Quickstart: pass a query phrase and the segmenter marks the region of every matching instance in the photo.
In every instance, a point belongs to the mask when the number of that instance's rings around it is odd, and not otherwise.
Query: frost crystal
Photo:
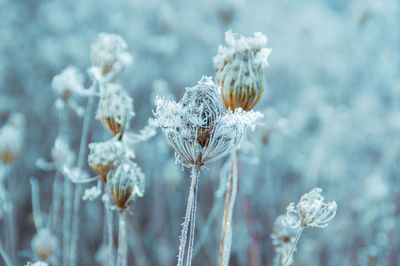
[[[144,184],[145,176],[140,169],[137,164],[129,160],[125,160],[116,170],[110,171],[107,178],[108,190],[113,200],[115,205],[122,211],[128,207],[129,203],[137,197],[142,197],[144,193]]]
[[[57,238],[46,228],[41,228],[33,238],[31,244],[33,252],[37,255],[39,259],[44,260],[45,260],[53,254],[58,249],[58,245]]]
[[[25,119],[23,115],[19,113],[14,113],[10,115],[7,123],[0,129],[0,158],[4,164],[8,164],[14,161],[18,155],[22,147],[23,142]]]
[[[221,93],[225,107],[234,110],[239,107],[247,111],[252,109],[256,104],[262,95],[264,88],[264,77],[263,68],[268,65],[267,59],[271,49],[265,47],[267,43],[267,37],[259,32],[254,33],[254,38],[246,38],[241,35],[238,39],[231,31],[225,32],[225,40],[226,46],[219,46],[218,53],[213,59],[216,70],[216,79],[218,83],[222,88]]]
[[[84,91],[84,78],[83,74],[79,70],[79,69],[73,66],[69,66],[60,73],[60,74],[55,76],[52,81],[52,88],[56,95],[60,97],[65,101],[67,101],[71,95],[71,94],[75,93],[80,94]]]
[[[284,221],[286,225],[292,228],[305,227],[316,227],[323,228],[327,226],[328,221],[334,218],[337,209],[337,205],[335,201],[325,203],[324,199],[320,193],[323,191],[319,188],[315,188],[308,193],[307,193],[302,196],[295,209],[294,203],[290,203],[287,209],[286,221]]]
[[[114,84],[107,84],[104,89],[100,90],[100,100],[98,106],[96,118],[102,122],[104,126],[110,130],[114,136],[119,134],[121,138],[122,137],[124,130],[129,128],[129,124],[132,117],[135,115],[133,109],[133,100],[121,86]]]
[[[97,78],[101,80],[111,81],[127,67],[132,61],[132,57],[127,51],[127,45],[125,41],[121,36],[114,34],[104,33],[100,33],[95,43],[91,47],[91,59],[93,64],[99,71]]]
[[[236,113],[229,112],[223,107],[218,88],[214,83],[210,77],[203,77],[195,87],[187,88],[183,97],[180,102],[166,101],[160,98],[156,99],[156,104],[157,108],[155,114],[157,121],[166,137],[168,142],[185,163],[191,166],[201,167],[208,162],[219,158],[236,148],[248,126],[253,127],[255,120],[262,114],[250,112],[245,112],[240,110]]]

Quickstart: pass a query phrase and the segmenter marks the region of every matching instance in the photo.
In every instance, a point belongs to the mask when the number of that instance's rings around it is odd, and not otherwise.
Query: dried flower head
[[[110,130],[113,136],[119,135],[120,140],[121,139],[125,130],[129,128],[129,124],[132,117],[135,115],[133,109],[133,100],[121,86],[114,84],[107,84],[104,89],[100,90],[100,98],[97,111],[96,119],[100,120],[105,127]]]
[[[22,147],[23,141],[24,129],[25,123],[25,119],[23,115],[19,113],[14,113],[10,115],[10,116],[7,122],[0,130],[0,158],[4,164],[9,164],[13,162],[17,157]]]
[[[210,161],[220,158],[233,149],[236,148],[248,126],[254,126],[254,122],[262,114],[251,112],[246,112],[240,110],[236,113],[227,110],[223,107],[218,88],[214,83],[210,77],[203,77],[196,86],[187,89],[181,101],[177,103],[158,98],[156,102],[157,108],[155,114],[158,124],[161,126],[169,144],[173,147],[175,151],[180,157],[187,165],[192,166],[200,167]]]
[[[144,181],[145,177],[141,170],[135,162],[129,161],[125,161],[116,169],[109,172],[107,179],[108,190],[110,195],[113,200],[114,204],[119,208],[121,212],[125,210],[132,201],[137,197],[142,197],[144,193]]]
[[[75,155],[73,151],[70,148],[68,144],[65,139],[61,137],[57,137],[53,148],[51,152],[52,157],[54,162],[59,169],[62,169],[64,165],[69,166],[73,165],[72,164],[75,159]]]
[[[119,74],[132,62],[132,57],[127,51],[127,45],[125,41],[121,36],[114,34],[104,33],[100,33],[95,43],[91,47],[91,59],[94,66],[99,69],[101,77],[106,80],[111,81]]]
[[[308,193],[307,193],[302,196],[295,209],[294,203],[290,203],[287,209],[286,220],[284,221],[286,225],[292,228],[305,227],[316,227],[323,228],[327,226],[328,221],[334,218],[337,209],[337,205],[335,201],[325,203],[324,199],[320,193],[323,191],[319,188],[315,188]]]
[[[120,142],[113,139],[105,142],[93,143],[89,143],[89,148],[90,152],[88,158],[89,163],[93,170],[99,174],[101,181],[106,182],[109,171],[117,168],[125,158],[131,160],[135,158],[133,150],[127,148]]]
[[[33,251],[40,260],[45,260],[51,256],[58,248],[58,242],[56,237],[46,228],[41,228],[33,238],[31,243],[32,249]]]
[[[292,228],[287,226],[284,222],[286,218],[286,215],[281,215],[276,218],[274,225],[273,232],[271,235],[272,241],[275,248],[275,251],[278,255],[276,259],[281,261],[276,261],[276,265],[283,264],[285,260],[288,256],[293,245],[295,241],[296,235],[296,230]],[[289,265],[291,261],[287,261],[287,265]],[[292,260],[292,257],[289,259]]]
[[[263,68],[268,65],[267,59],[271,49],[265,47],[267,43],[267,37],[259,32],[254,33],[254,38],[246,38],[241,35],[238,39],[231,31],[225,32],[225,40],[226,46],[219,46],[218,53],[213,59],[216,70],[216,79],[218,83],[222,88],[221,94],[224,106],[228,109],[234,110],[239,107],[247,111],[252,109],[258,102],[264,90],[264,77]]]
[[[84,90],[84,78],[83,74],[79,70],[79,69],[73,66],[69,66],[60,73],[60,74],[55,76],[52,81],[52,88],[56,95],[63,99],[65,103],[73,93],[78,93],[78,94]]]

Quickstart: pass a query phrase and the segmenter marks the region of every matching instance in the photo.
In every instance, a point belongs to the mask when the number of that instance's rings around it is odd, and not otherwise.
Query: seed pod
[[[267,43],[267,38],[261,32],[254,33],[254,38],[246,38],[242,36],[237,39],[231,31],[225,32],[225,40],[226,46],[219,46],[218,54],[214,58],[214,65],[217,71],[216,76],[217,83],[221,86],[221,94],[224,106],[228,109],[234,110],[239,107],[246,111],[251,110],[258,102],[264,90],[264,77],[263,68],[268,65],[267,59],[271,49],[265,47]]]
[[[141,170],[137,165],[137,164],[131,161],[125,161],[115,170],[110,171],[107,180],[108,190],[110,195],[113,200],[114,204],[123,212],[133,200],[137,197],[142,197],[144,193],[144,179],[145,177]]]

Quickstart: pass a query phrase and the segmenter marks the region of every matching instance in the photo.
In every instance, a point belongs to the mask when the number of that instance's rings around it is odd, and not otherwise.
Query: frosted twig
[[[40,211],[40,207],[39,190],[38,183],[36,179],[32,177],[29,180],[31,185],[32,191],[32,203],[34,222],[37,232],[41,227],[42,229],[43,224],[42,217]]]
[[[289,262],[292,255],[297,245],[297,243],[299,239],[304,228],[305,227],[299,227],[296,237],[296,238],[288,255],[284,262],[283,266],[286,266],[288,262]]]
[[[125,212],[120,212],[119,215],[119,234],[118,247],[117,266],[125,266],[127,265],[127,261],[126,242],[126,231]]]
[[[3,246],[0,240],[0,253],[3,258],[4,261],[7,266],[13,266],[13,265],[10,258],[9,257],[5,251]]]

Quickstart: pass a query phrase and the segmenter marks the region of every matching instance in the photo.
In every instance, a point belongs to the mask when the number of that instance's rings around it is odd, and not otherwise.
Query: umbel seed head
[[[145,177],[141,170],[137,165],[137,164],[131,161],[127,161],[123,163],[115,170],[110,171],[107,180],[108,190],[110,195],[113,200],[114,204],[123,212],[133,200],[137,197],[142,197],[144,193],[144,179]]]
[[[121,86],[114,84],[109,83],[100,92],[100,98],[97,111],[96,119],[101,121],[105,128],[109,129],[114,137],[119,135],[119,139],[121,139],[125,130],[129,127],[130,119],[135,115],[133,109],[133,101],[132,99]]]
[[[58,249],[58,245],[57,238],[46,228],[41,228],[33,238],[32,241],[31,246],[32,244],[32,249],[36,256],[41,260],[45,260],[51,256]]]
[[[219,46],[218,53],[213,59],[216,70],[216,77],[217,83],[222,87],[221,94],[224,106],[228,109],[235,110],[239,107],[246,111],[251,110],[258,102],[264,90],[264,75],[263,68],[268,65],[267,59],[271,49],[265,47],[267,43],[267,37],[259,32],[254,33],[254,37],[250,38],[246,38],[241,35],[238,39],[231,31],[225,32],[225,40],[226,46]]]
[[[14,113],[10,115],[10,116],[7,122],[0,130],[0,160],[2,160],[4,164],[10,164],[16,159],[20,152],[22,148],[23,143],[25,122],[25,118],[22,114],[18,113]]]

